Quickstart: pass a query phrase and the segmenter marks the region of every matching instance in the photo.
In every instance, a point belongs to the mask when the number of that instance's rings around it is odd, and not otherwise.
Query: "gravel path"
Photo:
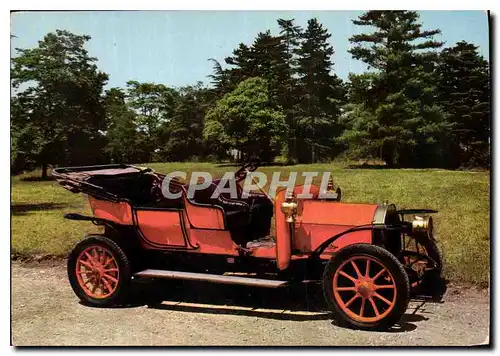
[[[412,301],[400,325],[389,332],[368,332],[346,329],[333,325],[329,315],[325,313],[320,291],[313,287],[302,287],[292,291],[284,290],[251,289],[247,287],[214,285],[190,282],[173,285],[167,282],[136,285],[137,296],[151,294],[151,289],[155,288],[155,296],[162,295],[163,303],[150,308],[142,303],[120,308],[100,309],[87,307],[79,304],[68,283],[64,266],[61,262],[43,263],[33,266],[12,262],[12,342],[14,346],[65,345],[90,345],[103,346],[136,345],[142,346],[199,345],[293,346],[360,345],[387,346],[473,345],[484,343],[489,332],[489,297],[487,291],[481,291],[449,287],[443,303],[427,303]]]

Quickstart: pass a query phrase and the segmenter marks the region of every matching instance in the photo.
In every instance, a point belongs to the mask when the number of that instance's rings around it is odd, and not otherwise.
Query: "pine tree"
[[[307,29],[303,32],[300,47],[297,52],[298,56],[298,66],[297,70],[300,100],[300,111],[297,128],[297,136],[302,138],[299,143],[299,162],[314,162],[324,155],[330,156],[334,138],[341,133],[340,126],[337,122],[340,115],[340,109],[344,94],[344,90],[341,79],[331,73],[333,64],[331,60],[334,50],[328,40],[332,35],[314,18],[308,21]],[[317,154],[319,149],[322,155]]]
[[[354,45],[350,52],[355,59],[359,59],[366,63],[372,71],[368,76],[352,76],[351,81],[357,82],[351,87],[350,95],[358,98],[358,104],[348,106],[343,122],[348,126],[342,138],[353,147],[361,145],[380,152],[380,156],[389,165],[411,166],[418,164],[429,165],[442,163],[446,154],[446,140],[450,127],[437,99],[436,82],[436,72],[438,56],[436,50],[443,44],[432,39],[440,30],[422,30],[418,14],[414,11],[368,11],[352,22],[357,25],[374,27],[374,32],[355,35],[349,39]],[[358,117],[353,116],[352,112],[358,112]],[[360,121],[362,117],[366,122]]]
[[[297,80],[297,69],[298,63],[297,54],[300,44],[302,29],[294,24],[294,19],[287,20],[283,19],[277,19],[280,30],[280,39],[283,46],[284,79],[280,86],[279,97],[279,102],[284,112],[289,129],[289,137],[287,143],[286,157],[289,161],[298,162],[297,139],[297,119],[299,112],[298,98],[299,96]]]
[[[490,96],[488,63],[477,51],[478,47],[464,41],[460,41],[453,48],[447,48],[441,52],[439,69],[440,77],[439,90],[441,103],[449,115],[449,119],[453,124],[453,151],[456,157],[461,159],[455,164],[488,166],[489,162],[490,116],[489,108]]]
[[[220,98],[222,95],[232,90],[230,84],[230,71],[226,69],[223,69],[221,63],[215,59],[211,58],[209,59],[213,64],[213,74],[207,75],[211,79],[211,83],[213,87],[212,91],[213,95],[216,99]]]

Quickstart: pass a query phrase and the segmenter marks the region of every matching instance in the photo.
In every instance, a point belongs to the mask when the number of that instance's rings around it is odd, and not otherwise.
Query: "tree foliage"
[[[305,163],[331,160],[343,154],[358,158],[378,157],[391,166],[408,167],[412,166],[431,167],[488,166],[490,161],[490,98],[489,65],[473,44],[461,40],[452,47],[442,49],[442,43],[434,39],[440,30],[423,28],[416,11],[367,11],[352,22],[362,30],[350,38],[352,58],[366,63],[368,71],[350,75],[344,83],[336,74],[334,68],[335,49],[329,31],[314,17],[303,28],[292,19],[277,19],[277,34],[263,28],[250,43],[241,43],[221,62],[211,58],[213,69],[208,87],[200,83],[174,88],[165,83],[128,81],[125,88],[111,88],[103,92],[109,76],[97,69],[97,59],[90,56],[85,47],[90,37],[59,30],[47,34],[33,49],[17,49],[11,65],[12,90],[11,107],[11,168],[15,172],[40,166],[45,176],[48,165],[78,165],[111,162],[136,163],[155,161],[173,161],[227,159],[231,150],[271,162],[277,155],[287,162]]]
[[[171,161],[183,161],[191,159],[202,158],[207,155],[206,145],[203,139],[203,131],[206,111],[211,98],[209,89],[203,88],[201,82],[196,85],[184,87],[180,89],[173,116],[171,120],[164,125],[163,138],[161,141],[165,143],[162,158]]]
[[[13,166],[17,169],[28,168],[30,164],[42,166],[42,176],[46,176],[47,164],[65,164],[72,165],[97,163],[103,159],[102,154],[104,140],[101,130],[105,129],[105,113],[101,94],[108,77],[105,73],[99,71],[94,63],[98,60],[90,56],[84,46],[85,42],[90,40],[90,36],[75,35],[67,31],[56,30],[56,32],[47,34],[37,47],[30,49],[16,49],[17,55],[12,60],[11,74],[12,84],[15,94],[11,103],[11,115],[14,158]]]
[[[225,95],[207,112],[204,134],[205,139],[213,143],[215,142],[226,150],[235,149],[241,151],[245,157],[259,157],[264,160],[268,161],[281,152],[283,145],[283,141],[287,133],[287,127],[283,113],[269,106],[270,94],[267,81],[257,77],[244,80],[232,92]]]
[[[297,70],[300,100],[299,109],[300,107],[297,130],[302,139],[299,152],[307,155],[298,156],[300,162],[314,162],[318,159],[317,154],[318,148],[324,156],[331,157],[335,138],[341,134],[341,127],[338,123],[341,106],[344,100],[344,90],[342,80],[335,75],[331,73],[333,64],[331,57],[335,52],[328,40],[331,36],[328,31],[314,18],[308,21],[307,27],[301,37],[302,41],[298,50],[298,66]]]
[[[268,84],[270,98],[269,103],[270,108],[283,111],[290,133],[283,153],[288,160],[295,162],[310,162],[316,160],[314,151],[319,149],[322,155],[330,157],[335,151],[335,138],[342,132],[338,120],[340,106],[344,98],[344,92],[342,82],[336,75],[331,73],[333,64],[331,60],[334,51],[328,40],[331,35],[315,18],[309,21],[306,30],[296,26],[293,19],[277,19],[280,30],[279,35],[272,35],[270,31],[260,32],[250,46],[242,43],[233,51],[233,55],[226,58],[227,69],[223,69],[219,62],[215,62],[214,73],[211,77],[218,93],[226,93],[233,90],[236,84],[246,79],[254,77],[264,78]]]
[[[349,89],[350,101],[343,119],[347,129],[342,137],[343,141],[355,146],[361,146],[361,150],[368,150],[372,153],[379,152],[379,156],[389,165],[408,166],[438,164],[444,160],[446,149],[446,138],[450,131],[450,126],[437,99],[437,84],[435,80],[438,57],[436,50],[443,44],[432,39],[440,30],[423,30],[418,20],[418,14],[414,11],[368,11],[352,22],[357,25],[370,27],[373,31],[352,36],[350,40],[353,45],[350,51],[354,58],[362,60],[373,70],[369,73],[360,75],[352,75]]]
[[[147,162],[150,158],[150,154],[145,148],[143,144],[146,138],[146,134],[139,130],[137,122],[137,114],[127,104],[125,99],[126,95],[123,90],[116,88],[112,88],[106,92],[105,101],[107,128],[106,135],[107,143],[105,151],[111,161],[115,163],[132,162]]]
[[[488,63],[477,51],[477,46],[460,40],[454,47],[444,49],[440,55],[439,71],[440,75],[439,86],[439,96],[441,104],[448,114],[450,122],[453,126],[453,133],[450,137],[456,165],[461,164],[467,166],[489,166],[490,113],[489,108],[490,96],[489,73]]]

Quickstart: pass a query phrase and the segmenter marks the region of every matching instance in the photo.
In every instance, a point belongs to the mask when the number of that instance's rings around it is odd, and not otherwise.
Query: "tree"
[[[309,20],[306,30],[303,32],[300,47],[297,52],[298,56],[298,80],[300,100],[300,111],[297,128],[298,134],[302,139],[299,143],[300,161],[305,162],[310,161],[315,162],[318,148],[327,154],[332,154],[331,150],[334,143],[333,139],[342,133],[337,121],[344,95],[344,90],[341,79],[331,73],[332,65],[331,57],[335,51],[328,41],[331,36],[328,32],[315,18]],[[306,152],[311,152],[310,156],[304,156]]]
[[[223,96],[212,109],[208,110],[204,131],[204,136],[206,140],[225,150],[236,149],[242,152],[244,156],[256,156],[265,161],[271,161],[275,156],[280,154],[287,134],[287,127],[283,113],[270,105],[270,92],[268,86],[268,82],[264,79],[256,77],[247,79],[238,84],[234,91]]]
[[[230,91],[230,74],[228,70],[222,68],[222,65],[215,59],[211,58],[209,59],[213,64],[213,74],[207,75],[211,79],[211,83],[214,87],[212,91],[217,99],[221,97],[224,94]]]
[[[164,153],[165,158],[172,161],[183,161],[197,157],[204,157],[206,154],[205,143],[203,139],[203,132],[206,110],[211,100],[210,91],[199,82],[197,85],[184,87],[179,90],[180,96],[172,118],[165,126],[163,131],[164,139],[161,141],[165,142]]]
[[[169,123],[173,117],[175,108],[178,102],[179,95],[177,91],[162,84],[148,83],[142,83],[135,81],[127,81],[127,105],[135,111],[138,131],[142,133],[143,139],[142,146],[145,151],[150,152],[150,159],[153,159],[153,152],[163,150],[165,143],[162,133],[165,125]]]
[[[435,50],[443,44],[433,40],[433,36],[439,33],[439,30],[422,30],[416,11],[368,11],[352,22],[357,25],[373,28],[373,32],[354,35],[349,39],[353,46],[350,51],[354,58],[364,61],[373,70],[369,75],[352,76],[349,94],[356,106],[351,105],[347,108],[343,121],[347,128],[341,140],[353,146],[364,146],[370,150],[379,152],[380,157],[389,165],[412,166],[419,164],[424,165],[439,165],[446,161],[446,138],[450,131],[450,126],[437,99],[436,83],[438,54]]]
[[[142,144],[145,134],[139,131],[136,122],[136,113],[128,107],[125,100],[126,95],[122,89],[116,88],[112,88],[106,92],[105,99],[106,117],[107,127],[106,136],[107,142],[105,150],[108,156],[112,162],[121,163],[136,163],[148,161],[150,153],[145,151]]]
[[[489,166],[490,114],[489,109],[490,93],[488,63],[477,51],[478,47],[464,41],[460,41],[453,47],[444,49],[440,55],[439,74],[440,72],[439,91],[441,104],[449,116],[448,120],[453,124],[453,135],[449,138],[452,140],[454,157],[459,159],[455,164]]]
[[[17,56],[12,59],[11,76],[14,93],[11,103],[11,114],[13,145],[12,150],[18,153],[13,157],[19,167],[30,163],[42,166],[42,178],[46,177],[48,164],[68,164],[73,165],[97,163],[103,158],[102,151],[104,144],[104,137],[101,132],[105,125],[103,102],[101,94],[108,77],[105,73],[99,71],[94,63],[98,60],[90,56],[84,46],[91,37],[86,35],[76,35],[66,31],[58,30],[54,33],[48,33],[36,48],[28,49],[16,48]]]
[[[271,96],[271,100],[276,101],[279,94],[279,88],[287,78],[286,47],[280,36],[272,36],[269,30],[266,31],[258,33],[253,43],[250,47],[241,43],[238,48],[233,51],[233,55],[225,59],[226,63],[232,67],[228,70],[230,86],[228,86],[232,91],[237,84],[246,79],[253,77],[259,77],[267,79]],[[216,73],[220,72],[216,66]]]
[[[258,33],[251,47],[241,43],[238,48],[233,51],[233,55],[224,59],[230,67],[222,72],[219,66],[214,67],[214,74],[211,78],[219,78],[217,82],[221,82],[221,77],[228,78],[226,88],[232,90],[237,84],[246,79],[254,77],[259,77],[264,79],[268,82],[269,96],[269,106],[275,110],[282,111],[287,115],[287,124],[293,123],[292,119],[290,115],[295,102],[292,97],[294,93],[295,88],[293,76],[293,67],[294,45],[299,29],[293,25],[293,20],[280,20],[284,28],[282,29],[283,35],[277,36],[273,36],[269,30]],[[287,156],[291,142],[290,141],[282,152],[283,156]]]
[[[290,161],[294,162],[298,162],[297,139],[298,130],[297,125],[297,117],[299,113],[299,96],[297,80],[296,76],[298,63],[297,57],[302,33],[302,29],[294,24],[294,19],[287,20],[283,19],[277,19],[280,30],[280,39],[284,48],[283,61],[284,63],[282,81],[280,84],[279,97],[279,103],[283,110],[286,116],[286,121],[289,128],[290,135],[287,144],[287,154]]]

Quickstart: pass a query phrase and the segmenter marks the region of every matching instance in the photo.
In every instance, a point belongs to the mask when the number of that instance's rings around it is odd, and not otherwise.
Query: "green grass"
[[[263,167],[259,169],[270,177],[275,170],[285,173],[282,179],[291,171],[332,171],[335,182],[342,188],[343,201],[348,202],[382,203],[387,200],[400,208],[420,207],[437,209],[440,213],[435,216],[436,236],[445,258],[445,276],[454,281],[486,285],[489,279],[490,261],[490,181],[489,172],[450,171],[431,169],[347,169],[345,163]],[[24,181],[26,175],[12,177],[12,241],[13,255],[24,255],[43,254],[59,256],[65,255],[71,248],[73,244],[87,233],[99,230],[89,222],[76,222],[63,219],[62,214],[69,212],[90,213],[86,197],[80,194],[73,194],[62,188],[55,182]],[[223,166],[207,163],[154,163],[147,165],[159,172],[165,173],[177,170],[194,171],[208,171],[214,176],[222,176],[225,171],[237,169],[233,166]],[[299,175],[298,182],[304,181]]]

